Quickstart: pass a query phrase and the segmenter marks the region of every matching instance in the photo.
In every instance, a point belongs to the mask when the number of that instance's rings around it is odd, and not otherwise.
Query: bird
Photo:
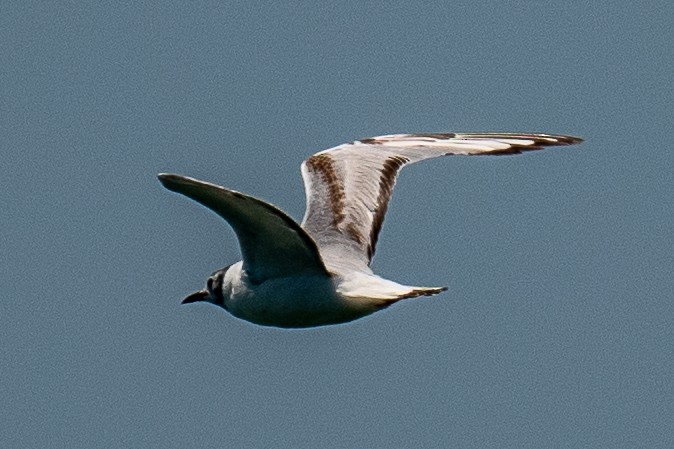
[[[282,328],[307,328],[346,323],[372,314],[405,299],[433,296],[445,291],[447,287],[425,287],[404,285],[373,274],[371,265],[379,235],[398,174],[404,166],[427,159],[453,155],[514,155],[551,146],[566,146],[582,143],[582,138],[565,135],[490,132],[486,133],[434,133],[394,134],[360,139],[315,153],[300,164],[306,195],[306,210],[301,224],[272,204],[252,196],[211,183],[176,174],[160,173],[157,178],[168,190],[184,195],[215,212],[233,228],[241,249],[242,260],[215,271],[208,278],[204,288],[184,298],[182,304],[204,302],[218,306],[238,318],[258,325]]]

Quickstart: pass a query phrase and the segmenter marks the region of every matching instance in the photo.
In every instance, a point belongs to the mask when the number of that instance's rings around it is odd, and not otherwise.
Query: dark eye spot
[[[213,292],[216,297],[222,297],[223,282],[224,276],[224,272],[220,272],[216,275],[214,287],[214,292]]]

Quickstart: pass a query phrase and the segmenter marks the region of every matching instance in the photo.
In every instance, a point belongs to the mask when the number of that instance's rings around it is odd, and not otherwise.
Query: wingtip
[[[570,136],[566,135],[568,136],[561,136],[560,143],[567,145],[573,145],[582,143],[585,139],[575,136]]]
[[[170,173],[159,173],[157,176],[158,179],[162,182],[171,180],[173,178],[178,177],[178,175]]]
[[[187,178],[176,174],[168,173],[158,173],[157,177],[161,184],[166,188],[170,190],[175,190],[176,186],[177,186]]]

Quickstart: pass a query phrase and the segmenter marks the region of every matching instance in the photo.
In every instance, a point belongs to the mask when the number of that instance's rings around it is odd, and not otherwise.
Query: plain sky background
[[[2,1],[0,14],[0,448],[447,448],[674,448],[674,148],[674,2],[626,2],[204,2],[44,2]],[[162,188],[155,175],[166,170],[197,177],[267,199],[300,220],[305,210],[299,163],[313,152],[355,139],[389,132],[502,131],[566,133],[586,138],[584,145],[513,157],[449,158],[413,165],[402,172],[380,240],[373,269],[385,277],[415,285],[449,285],[449,291],[433,298],[406,301],[356,323],[310,330],[290,331],[253,326],[209,305],[180,306],[181,297],[202,287],[209,273],[240,258],[233,232],[210,211]]]

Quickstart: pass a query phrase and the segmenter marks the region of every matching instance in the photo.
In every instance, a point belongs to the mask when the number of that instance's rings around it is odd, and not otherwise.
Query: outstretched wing
[[[547,146],[570,145],[580,143],[581,139],[568,136],[541,134],[496,133],[440,133],[436,134],[396,134],[363,139],[322,151],[309,158],[301,165],[307,200],[307,207],[302,226],[315,241],[327,266],[370,272],[369,265],[374,254],[377,240],[398,173],[403,166],[426,159],[450,155],[506,155],[541,149]]]
[[[314,240],[294,220],[273,205],[247,195],[212,184],[191,178],[173,174],[159,174],[159,180],[167,189],[184,195],[200,203],[215,212],[231,225],[239,241],[243,260],[243,268],[253,282],[258,283],[270,278],[282,277],[300,273],[328,275]]]

